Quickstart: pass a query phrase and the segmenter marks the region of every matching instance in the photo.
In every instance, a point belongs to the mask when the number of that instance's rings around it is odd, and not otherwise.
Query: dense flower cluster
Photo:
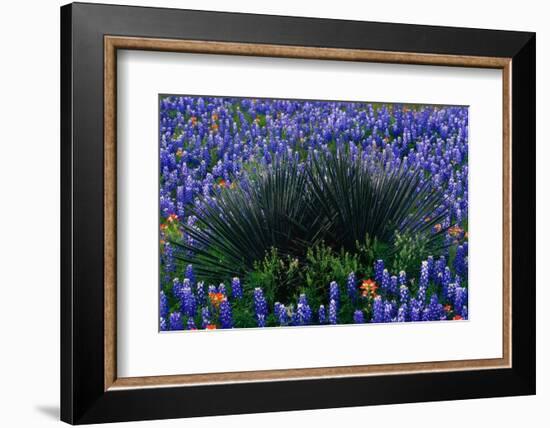
[[[337,324],[344,318],[356,323],[377,323],[468,319],[468,240],[467,227],[468,205],[468,109],[464,107],[385,105],[362,103],[168,96],[160,100],[160,247],[161,251],[160,330],[234,328],[243,319],[250,319],[256,327]],[[246,185],[250,179],[247,166],[261,167],[287,155],[303,163],[316,154],[340,149],[358,152],[367,160],[375,160],[392,167],[403,165],[421,169],[433,188],[445,195],[445,218],[433,226],[434,232],[445,231],[445,245],[441,252],[423,260],[414,272],[395,269],[383,258],[376,258],[370,265],[370,274],[346,271],[343,278],[323,284],[326,295],[320,302],[306,293],[297,293],[293,301],[273,301],[264,287],[248,286],[245,278],[227,276],[218,286],[211,284],[190,264],[178,266],[173,240],[191,240],[180,225],[198,228],[195,213],[204,203],[214,203],[218,191]]]

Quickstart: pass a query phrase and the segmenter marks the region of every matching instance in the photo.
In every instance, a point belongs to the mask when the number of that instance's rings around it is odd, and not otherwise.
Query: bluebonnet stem
[[[329,323],[332,324],[337,324],[338,321],[337,316],[337,310],[338,312],[336,300],[332,299],[329,303]]]
[[[415,298],[411,300],[410,305],[410,320],[413,321],[420,321],[422,317],[423,306],[422,302]]]
[[[161,289],[160,294],[160,315],[162,318],[166,318],[169,312],[168,299],[164,292]]]
[[[466,276],[467,272],[467,255],[464,246],[460,245],[457,248],[457,249],[454,261],[454,268],[458,275],[462,276]]]
[[[178,279],[180,278],[174,278],[173,281],[172,292],[174,296],[177,299],[181,302],[184,296],[183,283]]]
[[[286,307],[282,304],[278,302],[277,301],[274,305],[274,312],[280,325],[283,326],[288,324],[289,323],[289,319]]]
[[[327,321],[326,315],[326,311],[325,306],[321,304],[319,307],[318,312],[318,316],[319,324],[325,324]]]
[[[445,269],[443,273],[441,283],[443,296],[447,296],[448,295],[448,291],[449,283],[450,285],[452,279],[451,276],[451,272],[449,268],[450,267],[445,267]]]
[[[372,322],[377,323],[379,323],[384,322],[384,318],[385,306],[381,296],[377,296],[374,298],[373,307],[373,313]]]
[[[238,277],[234,277],[231,282],[232,294],[233,298],[238,299],[242,299],[243,295],[243,292],[240,280]]]
[[[406,303],[409,301],[410,295],[409,288],[405,285],[404,284],[400,286],[399,291],[399,295],[400,303]]]
[[[384,316],[383,314],[384,321],[382,322],[386,322],[386,323],[394,321],[394,314],[395,308],[393,303],[391,302],[386,301],[384,304]]]
[[[206,296],[205,292],[204,283],[205,282],[201,281],[197,283],[196,288],[196,292],[197,300],[200,305],[203,305],[206,301]]]
[[[467,303],[467,292],[465,288],[463,287],[456,287],[455,293],[454,304],[454,310],[456,314],[462,315],[463,308]]]
[[[350,272],[348,276],[347,281],[347,293],[351,300],[354,301],[357,299],[357,281],[356,276],[354,272]]]
[[[402,303],[398,310],[397,317],[397,322],[404,322],[408,321],[408,304],[406,303]]]
[[[330,301],[334,300],[337,310],[339,307],[340,297],[340,293],[338,284],[334,281],[332,281],[329,285],[329,301]]]
[[[382,289],[386,291],[389,291],[390,285],[390,277],[389,273],[387,269],[384,269],[382,273],[381,286]]]
[[[211,323],[211,316],[210,311],[208,307],[202,307],[201,312],[201,325],[204,330],[208,325],[212,324]]]
[[[195,284],[195,277],[193,269],[193,267],[190,263],[189,265],[187,265],[185,272],[185,278],[189,279],[191,285]]]
[[[428,263],[427,261],[423,261],[421,265],[419,283],[419,287],[427,287],[428,285],[430,276],[429,275],[429,268]]]
[[[375,281],[380,284],[382,283],[382,277],[384,269],[384,261],[380,259],[376,261],[375,261],[374,265]]]
[[[359,310],[355,310],[353,316],[353,322],[357,324],[361,324],[365,322],[363,311],[358,309]]]
[[[390,277],[390,280],[389,291],[394,294],[397,294],[398,290],[398,277],[394,275]]]
[[[220,312],[219,317],[220,325],[222,329],[228,329],[233,327],[232,311],[231,306],[228,300],[225,299],[220,302]]]
[[[431,279],[435,279],[434,276],[434,260],[433,256],[429,255],[427,259],[428,268],[428,272],[429,276]]]
[[[196,300],[191,287],[191,284],[188,278],[185,278],[182,285],[181,294],[181,305],[182,311],[185,315],[190,316],[194,316],[196,309]]]
[[[301,294],[297,305],[296,312],[297,317],[296,321],[297,325],[307,325],[311,323],[312,313],[305,294]]]
[[[268,311],[267,307],[267,303],[261,288],[257,287],[254,291],[254,304],[255,314],[257,322],[258,327],[265,327],[266,323],[267,311]]]

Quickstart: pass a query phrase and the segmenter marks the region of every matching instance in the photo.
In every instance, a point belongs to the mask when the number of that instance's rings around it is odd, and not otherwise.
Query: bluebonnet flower
[[[337,319],[337,305],[336,300],[332,299],[329,304],[329,323],[332,324],[337,324],[338,320]]]
[[[196,288],[196,292],[197,300],[200,305],[204,305],[206,301],[206,296],[204,287],[204,283],[205,282],[201,281],[197,283]]]
[[[195,277],[193,269],[193,267],[190,263],[189,265],[187,265],[185,272],[185,278],[189,279],[191,285],[195,284]]]
[[[396,294],[398,291],[398,280],[397,276],[394,275],[390,277],[390,281],[389,290],[391,293]]]
[[[408,304],[406,303],[402,303],[398,310],[397,317],[397,322],[404,322],[408,321]]]
[[[191,287],[191,284],[188,278],[185,278],[182,285],[181,290],[180,298],[182,311],[186,316],[194,316],[196,309],[196,300]]]
[[[234,277],[231,282],[232,294],[233,298],[238,299],[242,299],[243,295],[243,292],[241,284],[240,279],[236,277]]]
[[[233,327],[232,311],[231,306],[228,300],[225,299],[220,302],[220,312],[219,317],[220,325],[222,329],[228,329]]]
[[[454,304],[454,310],[456,314],[461,315],[462,315],[463,308],[467,303],[467,293],[465,288],[463,287],[456,287],[455,293]]]
[[[311,323],[312,313],[305,294],[301,294],[297,305],[296,312],[296,321],[297,325],[307,325]]]
[[[350,272],[348,276],[347,281],[347,293],[351,300],[354,301],[357,299],[357,282],[356,277],[354,272]]]
[[[377,296],[374,298],[373,307],[373,315],[372,322],[376,323],[380,323],[385,321],[384,320],[385,305],[383,301],[381,296]]]
[[[429,255],[427,259],[428,268],[428,272],[429,276],[431,279],[435,279],[433,275],[434,275],[434,260],[433,256]]]
[[[287,310],[285,306],[279,302],[274,303],[274,311],[276,318],[277,316],[278,321],[281,326],[288,325],[289,321]]]
[[[406,272],[402,271],[400,271],[398,281],[400,286],[405,285],[407,285],[407,279]]]
[[[455,292],[457,285],[456,283],[450,283],[447,287],[447,291],[445,295],[446,299],[449,301],[454,302],[455,294]]]
[[[420,276],[419,283],[419,287],[427,287],[429,282],[429,268],[428,263],[427,261],[423,261],[421,265]]]
[[[201,312],[201,318],[202,320],[201,325],[204,330],[208,325],[212,324],[211,323],[211,316],[210,311],[208,307],[202,307]]]
[[[168,299],[164,292],[161,289],[160,294],[160,315],[162,318],[166,318],[169,312]]]
[[[172,312],[169,317],[169,324],[170,330],[183,330],[183,319],[180,312]]]
[[[168,325],[165,317],[160,317],[160,324],[159,322],[160,331],[167,331],[168,329]]]
[[[443,308],[441,304],[439,304],[437,294],[432,294],[429,305],[424,309],[423,318],[424,321],[433,321],[437,320],[444,319]]]
[[[457,274],[461,276],[465,276],[467,273],[467,255],[464,246],[460,245],[457,248],[455,257],[454,262],[454,267]]]
[[[448,291],[449,283],[450,285],[452,279],[451,276],[451,272],[449,268],[450,267],[445,267],[445,269],[443,273],[441,281],[443,297],[448,295]]]
[[[227,296],[227,293],[226,288],[224,283],[220,283],[218,287],[218,293],[220,293],[225,296]]]
[[[264,296],[262,288],[257,287],[254,291],[254,305],[256,318],[258,327],[265,327],[266,323],[267,311],[268,311],[267,306],[267,302]]]
[[[187,321],[187,329],[190,330],[196,330],[196,326],[193,318],[191,317],[189,317]]]
[[[383,318],[384,316],[384,322],[391,322],[393,321],[394,313],[395,308],[392,302],[385,302],[384,305],[384,313]]]
[[[169,275],[175,271],[174,253],[172,245],[167,241],[164,245],[161,259],[164,270],[166,272],[167,276],[166,280],[169,281]]]
[[[406,303],[408,302],[410,297],[410,293],[408,288],[405,284],[401,285],[399,290],[400,294],[400,303]]]
[[[423,304],[420,300],[416,299],[411,299],[410,306],[410,320],[413,321],[420,321],[422,316],[423,306]]]
[[[389,273],[387,269],[384,269],[382,273],[381,286],[382,289],[386,291],[389,291],[390,285],[390,277]]]
[[[379,284],[383,283],[382,282],[382,277],[384,269],[384,261],[380,259],[376,261],[375,261],[374,265],[375,281]]]
[[[338,284],[334,281],[332,281],[329,286],[329,301],[335,300],[336,309],[338,310],[339,307],[340,293]]]
[[[365,322],[363,311],[359,310],[355,310],[353,315],[353,319],[354,323],[359,324],[361,324]]]
[[[318,312],[319,325],[320,324],[325,324],[327,320],[326,315],[326,311],[325,306],[321,304],[319,307]]]

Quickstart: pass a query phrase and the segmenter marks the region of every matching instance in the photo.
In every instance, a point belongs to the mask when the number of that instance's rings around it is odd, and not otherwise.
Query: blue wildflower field
[[[185,330],[452,320],[466,320],[468,313],[468,107],[448,106],[165,95],[159,97],[160,235],[160,330]]]

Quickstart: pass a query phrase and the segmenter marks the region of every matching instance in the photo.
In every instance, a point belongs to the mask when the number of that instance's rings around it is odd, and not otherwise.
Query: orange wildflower
[[[213,330],[217,329],[216,325],[214,324],[208,324],[206,327],[207,330]]]
[[[448,304],[444,306],[444,310],[447,312],[450,312],[451,310],[451,306],[452,305]]]
[[[449,235],[455,237],[459,236],[464,230],[457,225],[450,227],[449,230]]]
[[[375,281],[369,278],[370,279],[363,280],[361,285],[360,288],[362,291],[362,295],[363,297],[376,296],[378,286]]]
[[[211,127],[212,131],[217,132],[218,128],[218,126],[215,122]]]
[[[173,222],[178,220],[178,216],[176,214],[172,214],[168,216],[167,221],[171,223],[173,223]]]
[[[218,184],[220,187],[225,188],[227,185],[226,181],[223,179],[221,179]]]
[[[217,121],[218,119],[218,114],[216,113],[215,112],[212,116],[212,121]]]
[[[434,228],[436,232],[440,232],[442,228],[442,226],[439,222],[438,224],[434,225]]]
[[[193,126],[196,125],[197,121],[197,118],[194,116],[192,116],[191,119],[191,123]]]
[[[209,294],[209,298],[212,304],[216,307],[218,307],[222,301],[224,301],[226,298],[224,294],[222,293],[216,292],[210,292]]]
[[[461,320],[463,319],[462,316],[457,314],[457,316],[456,314],[453,318],[453,320]]]

